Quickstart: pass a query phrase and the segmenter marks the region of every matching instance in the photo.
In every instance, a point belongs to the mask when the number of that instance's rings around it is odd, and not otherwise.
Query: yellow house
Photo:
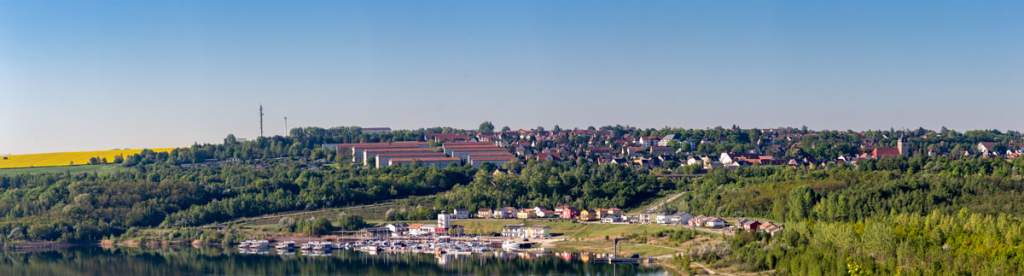
[[[519,210],[516,214],[517,219],[527,219],[534,218],[536,217],[536,213],[531,209],[521,209],[523,210]]]
[[[584,209],[580,211],[578,218],[581,221],[591,221],[595,219],[595,214],[588,210]]]

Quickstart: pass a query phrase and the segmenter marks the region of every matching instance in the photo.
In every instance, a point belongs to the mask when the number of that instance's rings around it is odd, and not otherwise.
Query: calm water
[[[249,255],[223,249],[104,249],[96,247],[80,247],[54,251],[27,253],[0,252],[0,275],[240,275],[445,275],[664,275],[663,269],[633,265],[619,265],[587,263],[565,255],[550,255],[535,257],[523,257],[507,254],[499,257],[495,254],[452,257],[438,257],[427,254],[393,254],[371,255],[357,252],[341,251],[329,256]]]

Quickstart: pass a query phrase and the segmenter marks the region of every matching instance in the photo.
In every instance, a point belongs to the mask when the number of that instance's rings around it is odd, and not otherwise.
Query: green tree
[[[807,186],[800,186],[793,190],[789,195],[788,214],[787,218],[790,220],[800,220],[809,218],[810,212],[817,199],[816,192]]]
[[[339,227],[340,229],[350,231],[358,230],[369,226],[361,216],[351,215],[347,215],[342,217]]]
[[[492,122],[488,121],[482,122],[479,126],[478,130],[482,133],[487,133],[485,134],[493,133],[495,128],[495,127]]]
[[[322,235],[327,234],[333,231],[334,229],[333,225],[327,219],[320,217],[322,218],[312,218],[298,222],[296,225],[296,231],[308,235]]]

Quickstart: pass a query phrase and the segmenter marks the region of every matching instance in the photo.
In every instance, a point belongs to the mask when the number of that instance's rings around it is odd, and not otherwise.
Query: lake
[[[665,270],[655,267],[647,267],[630,264],[600,264],[581,261],[579,255],[566,253],[537,256],[505,253],[495,253],[465,256],[418,254],[386,254],[374,255],[358,252],[340,251],[328,256],[279,255],[242,254],[230,249],[210,248],[197,249],[193,248],[151,249],[120,248],[110,249],[95,247],[76,247],[67,249],[39,252],[0,252],[0,274],[5,275],[258,275],[492,275],[663,275]]]

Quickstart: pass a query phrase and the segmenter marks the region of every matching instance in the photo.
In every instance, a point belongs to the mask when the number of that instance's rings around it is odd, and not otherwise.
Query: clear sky
[[[550,1],[344,1],[0,1],[0,153],[15,153],[188,145],[194,142],[217,142],[229,133],[251,138],[258,134],[257,105],[264,104],[268,134],[284,133],[284,115],[292,126],[389,126],[397,129],[442,126],[473,128],[485,119],[515,128],[623,124],[645,127],[671,126],[694,128],[738,125],[744,127],[807,126],[814,129],[886,129],[893,128],[1024,129],[1024,1]]]

